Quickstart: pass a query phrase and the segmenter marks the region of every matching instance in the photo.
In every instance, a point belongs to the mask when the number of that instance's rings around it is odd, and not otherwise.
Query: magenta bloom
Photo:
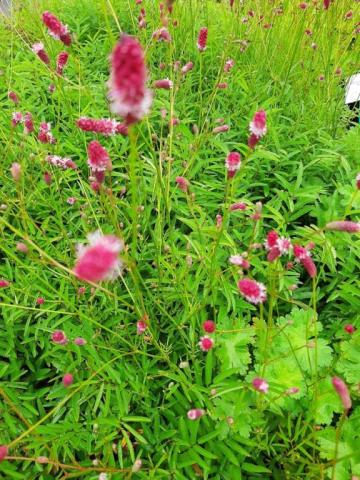
[[[230,127],[227,125],[221,125],[219,126],[214,128],[212,132],[212,133],[216,134],[219,133],[223,133],[229,131]]]
[[[202,409],[192,409],[187,412],[187,416],[189,420],[196,420],[203,416],[205,413],[206,412]]]
[[[193,69],[193,62],[189,62],[185,64],[181,69],[181,73],[184,75],[188,72]]]
[[[344,326],[344,329],[347,333],[352,334],[356,331],[356,327],[355,326],[351,324],[348,324]]]
[[[269,385],[266,380],[258,377],[254,379],[253,378],[252,384],[254,388],[258,391],[262,393],[268,393]]]
[[[74,269],[74,273],[79,279],[90,282],[98,282],[104,280],[111,280],[117,277],[121,273],[122,264],[119,258],[119,254],[124,246],[123,242],[115,236],[109,235],[102,235],[99,231],[88,235],[89,246],[79,245],[77,255],[77,261]]]
[[[360,173],[359,173],[356,178],[356,185],[357,189],[360,189]]]
[[[239,203],[235,203],[230,206],[230,211],[245,210],[246,210],[247,206],[244,202],[237,202]]]
[[[68,340],[64,332],[60,330],[55,330],[51,336],[52,341],[57,344],[62,345],[64,345],[68,343]]]
[[[345,412],[346,412],[351,408],[352,404],[352,403],[348,389],[346,385],[342,379],[336,376],[332,378],[332,383],[334,388],[338,394],[343,405]]]
[[[173,83],[171,80],[167,79],[163,79],[159,80],[156,80],[154,83],[154,88],[161,89],[166,89],[168,90],[172,88],[173,87]]]
[[[249,126],[250,132],[252,134],[259,138],[260,138],[265,135],[267,131],[266,120],[266,113],[264,110],[260,110],[254,114],[254,116]]]
[[[41,305],[45,303],[45,299],[43,297],[39,297],[38,299],[37,297],[36,304]]]
[[[143,334],[146,330],[148,326],[147,327],[147,323],[141,320],[139,321],[138,321],[136,325],[137,327],[137,335],[139,335]]]
[[[18,242],[16,245],[16,250],[22,253],[27,254],[29,250],[26,244],[22,242]]]
[[[207,352],[213,348],[215,343],[213,339],[208,336],[205,336],[201,337],[199,342],[198,343],[202,351]]]
[[[38,135],[37,137],[40,142],[45,144],[47,143],[51,144],[55,144],[56,140],[53,136],[51,132],[51,123],[41,122],[39,129]]]
[[[8,94],[8,98],[13,101],[13,102],[16,106],[19,102],[19,99],[17,95],[14,91],[9,91]]]
[[[175,180],[179,189],[186,193],[188,190],[189,184],[188,180],[184,177],[180,176],[177,176]]]
[[[330,4],[330,0],[323,0],[324,9],[327,10],[329,8]]]
[[[360,223],[349,221],[335,221],[327,224],[325,228],[329,230],[346,232],[351,233],[356,233],[360,231]]]
[[[10,284],[7,280],[1,279],[0,280],[0,288],[7,288]]]
[[[197,47],[200,52],[202,52],[206,50],[207,39],[208,35],[208,30],[206,27],[202,27],[199,32],[198,36]]]
[[[206,333],[213,333],[215,331],[216,327],[215,322],[211,320],[206,320],[203,324],[202,326],[203,328]]]
[[[124,124],[118,122],[114,119],[94,119],[86,117],[82,117],[77,121],[77,125],[81,130],[90,132],[103,134],[105,136],[109,136],[119,134],[124,135],[128,135],[128,127]]]
[[[72,385],[73,381],[73,375],[69,373],[66,373],[63,377],[62,382],[64,386],[66,388]]]
[[[282,237],[280,238],[276,231],[272,231],[267,234],[267,237],[265,243],[265,247],[267,251],[268,249],[268,254],[267,258],[269,262],[273,262],[277,258],[284,254],[289,252],[292,247],[290,240]]]
[[[227,73],[233,68],[235,63],[233,59],[229,59],[225,62],[224,67],[224,72]]]
[[[298,245],[296,245],[292,248],[294,248],[294,255],[296,259],[297,262],[302,264],[307,272],[311,278],[315,277],[317,273],[317,269],[311,257],[311,253],[305,248]]]
[[[67,26],[61,23],[59,19],[49,11],[45,11],[42,15],[42,20],[44,24],[48,27],[48,32],[54,39],[62,41],[67,46],[71,45],[71,37]]]
[[[54,155],[49,155],[46,157],[46,161],[52,165],[63,169],[76,169],[77,167],[75,163],[69,158],[62,157]],[[48,183],[46,178],[45,180],[47,184]],[[49,172],[44,172],[47,173]],[[50,179],[51,182],[51,178]]]
[[[171,42],[172,39],[170,34],[167,28],[163,27],[158,30],[154,31],[152,35],[152,38],[158,41]]]
[[[238,283],[238,287],[241,294],[248,302],[255,304],[262,303],[266,301],[266,287],[261,283],[254,280],[247,278],[243,278]]]
[[[234,256],[230,256],[229,261],[232,264],[240,267],[247,270],[248,269],[250,268],[250,263],[241,255],[232,255]]]
[[[33,132],[34,130],[34,126],[31,113],[29,112],[27,112],[24,116],[24,134],[26,134],[26,135]]]
[[[86,338],[85,340],[83,337],[76,337],[74,340],[74,344],[79,345],[77,346],[82,346],[87,344]]]
[[[241,163],[241,157],[239,153],[237,152],[230,152],[227,156],[225,162],[225,166],[227,170],[227,178],[229,179],[233,178],[236,173],[236,171],[240,169]]]
[[[68,61],[69,54],[65,51],[58,53],[58,55],[56,61],[56,73],[61,76],[63,73],[64,68],[66,65]]]
[[[299,8],[304,10],[308,8],[308,4],[305,2],[303,2],[299,4]]]
[[[144,52],[138,40],[131,36],[126,35],[122,35],[121,39],[115,46],[111,55],[111,75],[108,83],[109,91],[109,97],[111,104],[111,111],[116,114],[122,116],[127,124],[135,123],[143,118],[149,111],[152,101],[152,94],[150,90],[146,88],[147,72],[144,59]]]
[[[23,121],[23,116],[21,112],[13,112],[12,114],[12,118],[11,122],[14,127]]]
[[[0,445],[0,462],[1,462],[5,459],[8,454],[8,447],[5,445]]]
[[[37,55],[39,59],[47,65],[51,64],[50,63],[50,59],[44,48],[44,44],[42,42],[38,42],[32,45],[32,51]]]
[[[88,144],[87,150],[88,152],[88,164],[93,172],[104,172],[111,169],[111,161],[108,153],[106,150],[98,141],[94,140]]]

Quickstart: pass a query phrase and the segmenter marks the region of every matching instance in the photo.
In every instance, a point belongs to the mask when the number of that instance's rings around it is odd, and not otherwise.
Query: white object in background
[[[360,73],[357,74],[353,75],[352,75],[349,80],[346,87],[345,102],[345,104],[348,104],[360,101]]]

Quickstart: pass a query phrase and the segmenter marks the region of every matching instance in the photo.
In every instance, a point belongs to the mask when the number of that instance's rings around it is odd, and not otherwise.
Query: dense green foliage
[[[9,459],[0,463],[0,479],[96,478],[104,471],[112,478],[175,479],[347,479],[360,474],[360,327],[359,234],[325,232],[325,223],[337,219],[359,220],[360,198],[354,182],[360,167],[360,127],[347,128],[350,113],[343,103],[345,81],[358,68],[359,36],[354,34],[354,20],[344,20],[344,13],[359,6],[354,0],[334,1],[326,12],[320,4],[301,11],[296,0],[283,1],[284,15],[275,15],[273,1],[236,0],[232,11],[226,1],[178,0],[169,22],[172,43],[152,41],[152,32],[161,26],[158,2],[146,0],[139,6],[132,0],[27,0],[10,19],[0,19],[0,205],[0,277],[11,283],[0,291],[0,444],[9,445]],[[97,138],[110,152],[113,169],[99,195],[89,188],[86,144],[96,137],[75,127],[79,116],[109,117],[106,83],[109,76],[109,55],[121,30],[137,36],[145,49],[150,81],[168,77],[175,82],[172,91],[157,90],[150,115],[134,128],[132,146],[129,137]],[[93,288],[72,275],[76,245],[84,242],[88,233],[99,229],[122,237],[127,246],[124,256],[126,268],[120,278]],[[313,257],[319,274],[311,281],[300,264],[287,271],[284,258],[269,264],[264,251],[248,249],[250,244],[263,241],[272,228],[301,246],[314,241]],[[39,17],[46,8],[59,16],[75,35],[64,79],[53,74],[54,58],[64,47],[48,35]],[[239,270],[228,262],[229,256],[249,250],[250,276],[268,286],[268,301],[257,307],[245,301],[238,292]],[[56,145],[44,145],[10,124],[12,111],[32,112],[37,129],[40,121],[51,122]],[[253,152],[247,146],[248,124],[259,107],[267,110],[269,130]],[[346,380],[354,406],[347,418],[331,384],[333,374]],[[204,354],[198,345],[204,319],[216,321],[215,348]],[[232,182],[227,182],[224,161],[229,150],[242,152],[243,165]],[[45,163],[47,153],[73,158],[79,170],[60,170]],[[69,339],[85,337],[87,345],[54,345],[51,333],[62,329]],[[42,40],[53,62],[50,69],[31,52],[31,44]],[[208,49],[200,55],[196,47],[197,32],[203,24],[209,28]],[[270,386],[268,394],[257,393],[250,384],[255,376],[266,378]],[[194,69],[185,76],[172,69],[174,61],[194,62]],[[176,188],[175,179],[179,174],[190,181],[189,195]],[[22,180],[15,182],[9,172],[13,161],[22,164]],[[149,327],[144,335],[136,335],[136,322],[147,314]],[[195,422],[186,417],[190,408],[203,408],[207,413]],[[255,223],[250,217],[258,200],[263,203],[262,219]],[[212,134],[219,118],[231,126],[228,133]],[[142,6],[146,11],[147,29],[138,30],[137,17]],[[74,384],[66,389],[60,381],[66,371],[74,374]],[[245,201],[248,210],[229,213],[229,204]],[[16,91],[21,103],[16,107],[7,99],[8,90]],[[230,75],[222,72],[227,58],[236,60]],[[20,240],[30,247],[26,256],[15,248]],[[136,458],[143,460],[139,473],[130,473]],[[50,169],[54,181],[48,186],[42,177]],[[171,115],[181,120],[179,126],[168,126]],[[358,328],[352,335],[343,330],[347,323]],[[35,462],[40,455],[50,458],[50,464]],[[229,82],[226,90],[215,88],[221,80]],[[300,389],[294,396],[283,393],[294,386]],[[218,214],[224,215],[222,227],[215,225]],[[159,115],[162,107],[169,112],[165,120]],[[242,20],[252,8],[256,17]],[[69,196],[78,199],[74,205],[67,204]],[[55,93],[48,92],[50,82],[56,85]],[[83,296],[77,290],[85,284]]]

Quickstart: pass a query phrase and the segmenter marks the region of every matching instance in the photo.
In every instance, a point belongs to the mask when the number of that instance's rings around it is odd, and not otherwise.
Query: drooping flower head
[[[269,385],[267,381],[261,378],[257,377],[258,378],[253,379],[252,384],[254,388],[258,391],[262,393],[268,393]]]
[[[19,102],[19,99],[17,95],[14,91],[9,91],[8,93],[8,97],[16,106]]]
[[[93,172],[104,172],[111,169],[111,161],[108,153],[106,150],[98,141],[94,140],[88,144],[87,150],[88,152],[88,164]]]
[[[166,89],[168,90],[172,88],[173,87],[173,83],[171,80],[167,79],[159,79],[161,80],[156,80],[154,83],[154,88],[161,89]]]
[[[30,112],[27,112],[24,116],[23,123],[24,121],[24,134],[26,134],[26,135],[33,132],[34,130],[34,126],[32,116]]]
[[[42,42],[38,42],[32,45],[32,51],[37,55],[39,59],[47,65],[51,64],[50,63],[50,59],[47,53],[44,48],[44,44]]]
[[[292,247],[290,240],[283,237],[279,237],[276,231],[270,231],[267,236],[265,243],[265,247],[268,252],[267,258],[269,262],[273,262],[277,258],[284,254],[289,252]]]
[[[192,420],[196,420],[203,416],[205,413],[206,412],[202,409],[192,409],[188,411],[187,414],[188,419]]]
[[[229,131],[230,127],[229,126],[225,124],[226,125],[222,125],[215,127],[212,131],[212,133],[216,134],[219,133],[223,133]]]
[[[295,258],[297,262],[302,264],[308,273],[311,278],[315,277],[317,273],[317,269],[311,257],[311,254],[309,250],[304,247],[298,245],[294,245],[293,249]]]
[[[238,287],[241,294],[248,302],[255,304],[262,303],[266,301],[266,287],[261,283],[251,279],[247,278],[242,278],[238,283]]]
[[[58,54],[56,61],[56,73],[61,76],[63,73],[63,71],[68,61],[69,56],[68,52],[64,51]]]
[[[193,62],[187,62],[181,69],[181,73],[184,75],[188,72],[192,70],[193,68]]]
[[[67,26],[63,24],[58,18],[49,11],[45,11],[42,15],[42,20],[44,24],[48,27],[48,32],[54,39],[62,41],[67,46],[71,45],[71,37]]]
[[[104,280],[110,280],[115,278],[120,274],[121,270],[122,264],[119,258],[119,254],[122,250],[124,245],[123,241],[112,235],[103,235],[98,231],[88,235],[89,246],[79,245],[77,253],[77,261],[74,270],[75,275],[82,280],[90,282],[98,282]]]
[[[334,376],[332,379],[332,383],[334,388],[338,394],[343,405],[345,412],[346,412],[351,408],[352,404],[351,398],[347,387],[343,380],[341,378]]]
[[[198,37],[197,43],[197,47],[200,52],[202,52],[206,50],[207,40],[208,34],[208,30],[206,27],[202,27],[199,32]]]
[[[121,39],[115,46],[111,55],[111,72],[108,84],[109,90],[110,107],[112,112],[123,117],[127,124],[135,123],[143,118],[149,111],[152,101],[152,94],[150,90],[146,88],[147,72],[144,59],[144,53],[140,44],[136,38],[128,35],[122,35]]]
[[[355,233],[360,232],[360,223],[351,221],[335,221],[327,224],[325,228],[328,230],[336,231],[340,231],[350,233]]]

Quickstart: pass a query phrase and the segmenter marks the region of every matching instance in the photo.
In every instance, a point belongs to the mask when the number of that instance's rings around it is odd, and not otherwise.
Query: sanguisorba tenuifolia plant
[[[0,287],[1,405],[4,421],[0,428],[0,477],[29,479],[77,477],[87,479],[147,478],[156,479],[355,479],[360,478],[360,394],[359,239],[360,141],[359,126],[347,130],[349,113],[342,107],[343,85],[353,72],[359,27],[355,20],[356,1],[285,2],[283,6],[267,2],[199,2],[134,0],[126,5],[118,0],[44,1],[29,4],[0,26],[1,42],[8,47],[5,60],[0,59],[0,138],[3,146],[0,207],[1,241]]]

